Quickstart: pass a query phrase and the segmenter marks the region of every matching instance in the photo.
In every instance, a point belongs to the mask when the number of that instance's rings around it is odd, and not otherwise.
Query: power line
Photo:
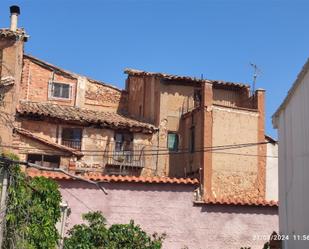
[[[224,145],[209,147],[204,147],[207,149],[200,149],[192,151],[188,150],[169,151],[165,152],[158,152],[161,150],[147,150],[154,153],[150,153],[142,149],[138,150],[132,149],[134,150],[124,150],[117,152],[103,151],[96,150],[88,151],[89,153],[84,153],[84,156],[95,156],[114,159],[114,157],[119,156],[141,157],[142,156],[160,156],[171,155],[175,156],[179,155],[199,153],[203,152],[210,153],[220,153],[216,151],[241,149],[248,147],[261,145],[271,143],[269,142],[262,142],[260,143],[252,143],[242,144],[228,145]],[[278,156],[273,156],[253,154],[243,153],[224,153],[227,154],[243,156],[264,157],[274,158],[278,158]],[[55,150],[41,149],[39,150],[47,152],[55,153]],[[0,147],[11,147],[17,149],[24,147],[12,146],[6,146],[0,145]],[[67,154],[57,154],[60,156],[64,156]],[[91,153],[92,152],[102,152],[100,153]],[[26,148],[29,149],[29,147]],[[40,153],[35,153],[38,154]]]
[[[167,148],[163,150],[161,149],[146,149],[142,148],[136,149],[133,145],[133,150],[127,149],[129,150],[122,150],[119,152],[124,152],[141,151],[146,155],[153,155],[150,153],[145,153],[143,152],[158,152],[163,151],[163,153],[159,153],[159,155],[173,154],[190,153],[199,152],[203,152],[209,150],[217,150],[234,149],[248,147],[262,145],[272,143],[270,142],[260,142],[258,143],[252,143],[234,144],[226,145],[208,146],[202,147],[199,149],[192,151],[191,152],[189,148],[184,149],[180,149],[176,151],[171,151],[166,147]],[[0,144],[0,147],[3,147],[17,149],[32,149],[26,146],[16,146]],[[99,152],[104,153],[105,156],[106,155],[112,152],[107,152],[103,149],[101,150],[76,150],[76,151],[89,153],[94,152]],[[39,149],[42,151],[47,151],[54,152],[54,150],[50,149]],[[147,147],[146,146],[148,145],[137,144],[143,146]],[[158,146],[151,146],[155,148]],[[93,155],[97,155],[95,154],[90,154]],[[99,155],[103,155],[103,154],[99,154]]]

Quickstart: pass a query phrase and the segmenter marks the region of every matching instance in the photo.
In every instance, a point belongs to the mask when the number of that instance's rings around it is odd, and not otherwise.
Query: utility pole
[[[2,248],[4,234],[5,222],[6,206],[6,202],[8,183],[8,168],[6,163],[5,162],[2,164],[0,164],[2,167],[2,174],[3,174],[1,195],[0,204],[0,248]]]

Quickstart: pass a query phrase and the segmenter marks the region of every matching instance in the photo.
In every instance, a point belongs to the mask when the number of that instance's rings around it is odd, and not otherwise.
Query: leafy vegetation
[[[41,177],[37,177],[32,179],[26,177],[26,176],[20,169],[19,164],[10,164],[8,168],[10,178],[10,182],[8,190],[7,209],[5,219],[5,232],[4,237],[5,239],[3,247],[7,249],[13,248],[34,249],[38,249],[55,248],[59,237],[56,227],[56,223],[60,218],[61,213],[60,209],[61,195],[58,189],[58,185],[55,181]],[[19,160],[15,155],[9,155],[10,159]]]
[[[83,219],[87,221],[88,225],[84,224],[76,225],[69,231],[69,237],[65,238],[64,243],[64,248],[67,249],[138,249],[161,249],[165,235],[153,234],[151,237],[132,221],[128,224],[115,224],[107,228],[106,221],[101,212],[90,212],[83,215]]]

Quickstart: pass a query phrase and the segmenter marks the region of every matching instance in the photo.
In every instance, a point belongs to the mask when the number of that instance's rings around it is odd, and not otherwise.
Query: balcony
[[[81,140],[73,139],[62,139],[61,142],[62,145],[78,150],[81,150]]]
[[[109,155],[107,159],[107,165],[114,166],[128,167],[137,168],[143,168],[144,166],[145,161],[144,148],[140,146],[134,145],[132,149],[122,150],[117,149],[117,150],[114,148],[109,151]]]

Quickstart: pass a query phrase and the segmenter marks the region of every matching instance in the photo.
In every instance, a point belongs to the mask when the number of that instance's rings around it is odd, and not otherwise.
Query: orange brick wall
[[[75,103],[76,89],[77,79],[75,79],[58,74],[54,73],[54,81],[72,84],[72,96],[71,100],[57,100],[48,98],[48,84],[51,79],[52,75],[52,71],[37,64],[33,62],[28,58],[24,58],[24,62],[23,69],[21,87],[21,94],[20,99],[27,100],[37,102],[47,102],[47,101],[58,104],[64,105],[68,105],[73,106]]]

